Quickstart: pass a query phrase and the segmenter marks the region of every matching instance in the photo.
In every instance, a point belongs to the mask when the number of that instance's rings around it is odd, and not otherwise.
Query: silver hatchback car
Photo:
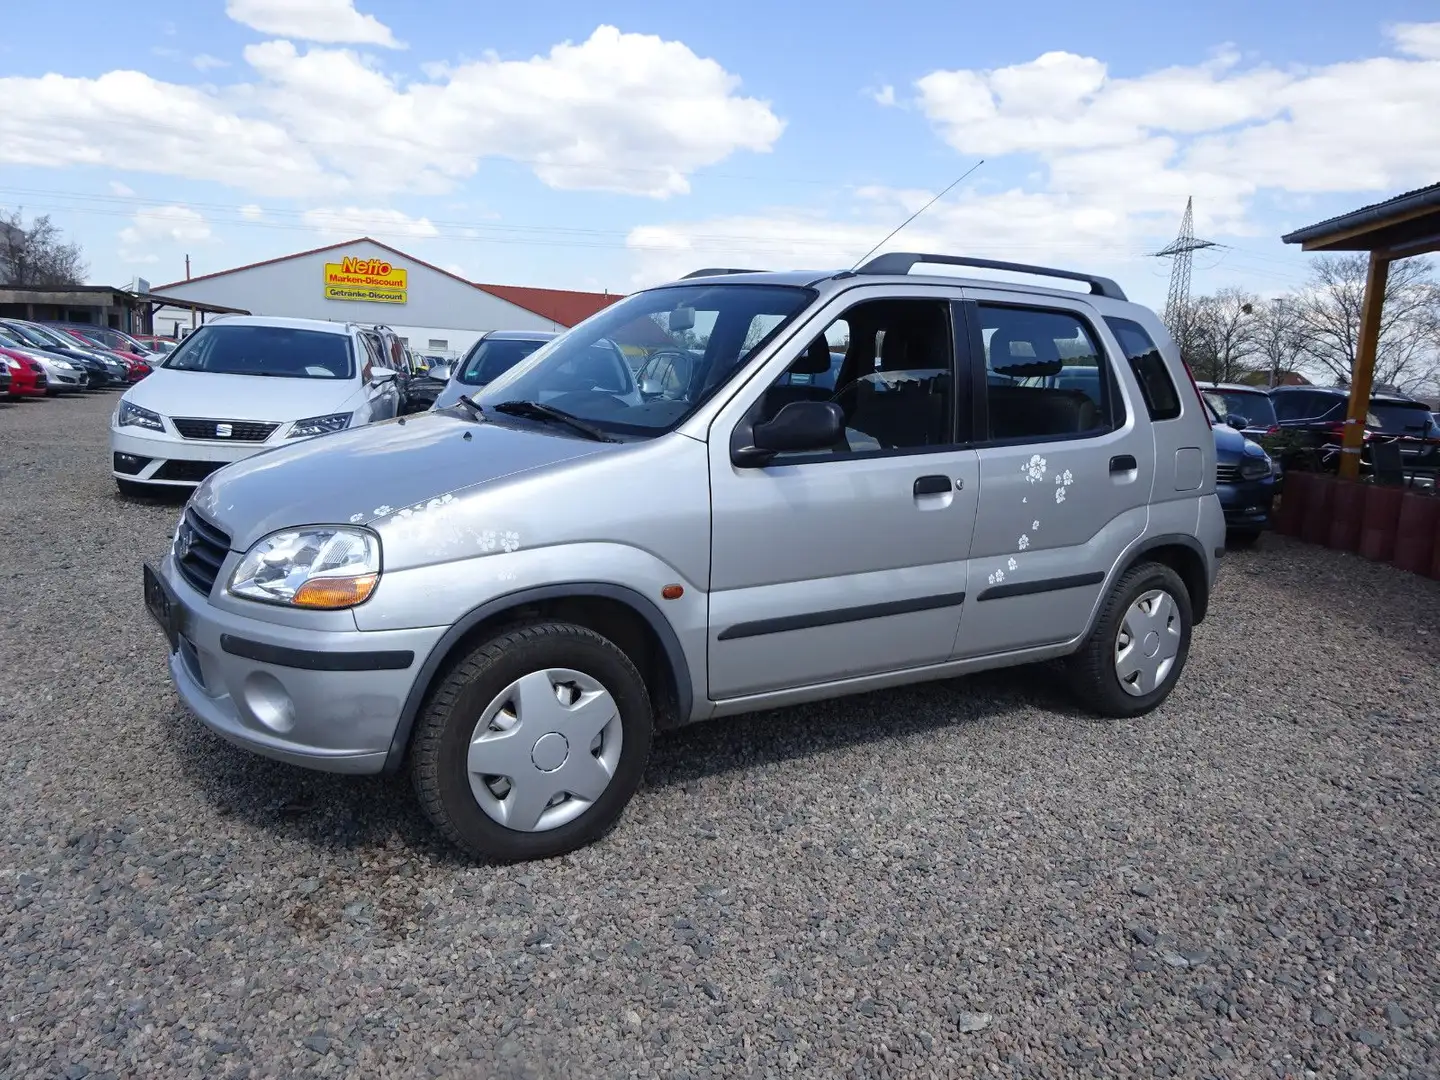
[[[249,750],[307,767],[357,773],[409,768],[426,813],[451,840],[478,858],[521,859],[555,855],[592,841],[612,825],[640,784],[655,729],[1002,666],[1065,658],[1081,704],[1106,717],[1142,715],[1164,701],[1183,671],[1194,625],[1204,618],[1226,532],[1215,488],[1215,445],[1201,399],[1162,324],[1106,278],[942,255],[886,254],[839,274],[708,271],[630,296],[549,342],[452,406],[281,447],[220,469],[195,491],[164,562],[145,569],[146,603],[166,631],[177,692],[204,724]],[[978,266],[1079,281],[1089,292],[911,272],[923,264]],[[599,341],[649,350],[639,380],[594,362]]]

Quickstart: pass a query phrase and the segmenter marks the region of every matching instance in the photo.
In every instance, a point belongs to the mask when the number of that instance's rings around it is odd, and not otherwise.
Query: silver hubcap
[[[489,703],[477,722],[470,743],[467,762],[470,787],[482,810],[497,823],[518,831],[536,832],[553,829],[572,821],[592,805],[607,788],[619,763],[622,745],[622,726],[615,700],[598,681],[576,670],[553,668],[528,674],[509,685]]]
[[[1173,598],[1165,590],[1152,590],[1139,597],[1126,612],[1117,635],[1115,649],[1115,669],[1121,685],[1127,693],[1137,697],[1150,693],[1163,684],[1170,674],[1180,647],[1182,630],[1179,610]]]

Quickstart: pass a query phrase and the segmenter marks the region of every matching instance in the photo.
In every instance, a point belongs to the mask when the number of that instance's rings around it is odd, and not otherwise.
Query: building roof
[[[566,327],[573,326],[623,297],[615,294],[572,291],[478,283],[471,283],[475,287]]]
[[[362,243],[369,243],[409,262],[496,297],[567,328],[621,298],[622,294],[584,292],[527,287],[484,284],[471,281],[368,236],[361,237],[152,287],[154,293],[240,272],[349,247]]]
[[[1305,250],[1359,251],[1386,251],[1398,256],[1417,254],[1440,239],[1440,182],[1378,202],[1294,231],[1281,237],[1284,243],[1302,245]]]

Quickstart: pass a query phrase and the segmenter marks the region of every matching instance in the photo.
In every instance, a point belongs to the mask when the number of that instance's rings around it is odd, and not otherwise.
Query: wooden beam
[[[1383,253],[1371,252],[1362,306],[1356,364],[1351,380],[1347,417],[1343,437],[1343,447],[1339,470],[1341,478],[1354,480],[1358,477],[1378,346],[1378,340],[1390,262]]]

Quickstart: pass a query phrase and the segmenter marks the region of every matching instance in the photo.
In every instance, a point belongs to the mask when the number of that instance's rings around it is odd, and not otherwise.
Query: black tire
[[[1235,548],[1247,548],[1255,545],[1261,536],[1261,529],[1235,529],[1227,532],[1227,546]]]
[[[1177,683],[1186,663],[1193,625],[1193,613],[1189,594],[1183,581],[1173,569],[1160,563],[1148,562],[1133,567],[1120,578],[1105,601],[1092,633],[1070,661],[1073,692],[1083,706],[1102,716],[1114,718],[1129,718],[1150,712],[1162,703]],[[1180,624],[1181,641],[1173,665],[1164,680],[1152,691],[1143,695],[1133,695],[1124,688],[1116,671],[1115,648],[1123,619],[1130,606],[1145,593],[1155,589],[1163,589],[1174,599]]]
[[[411,778],[423,810],[443,835],[471,856],[484,860],[513,861],[547,858],[578,849],[600,838],[614,825],[641,782],[651,747],[654,723],[645,681],[627,655],[608,639],[587,628],[567,623],[541,622],[513,627],[475,646],[435,683],[419,716],[410,751]],[[487,815],[472,793],[467,772],[467,750],[480,714],[510,683],[534,671],[557,667],[577,670],[599,681],[617,703],[622,729],[620,758],[610,783],[592,805],[572,821],[547,831],[525,832],[507,828]]]

